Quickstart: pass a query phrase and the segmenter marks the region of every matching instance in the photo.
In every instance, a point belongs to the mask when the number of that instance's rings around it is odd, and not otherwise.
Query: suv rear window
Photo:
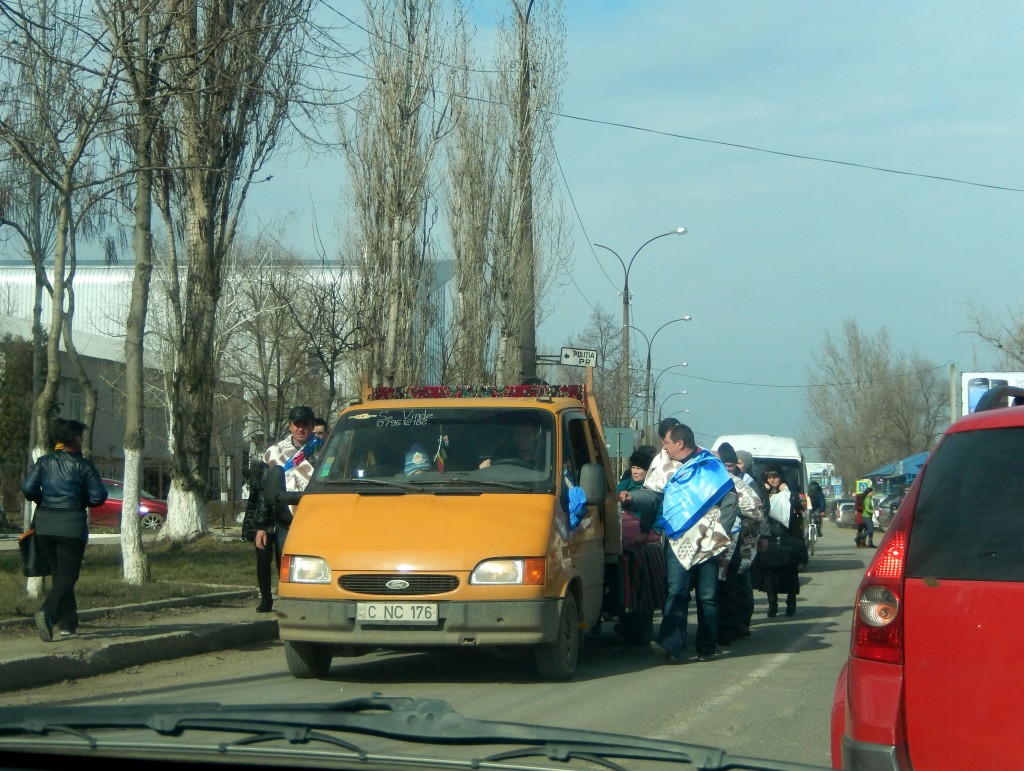
[[[913,520],[907,558],[907,576],[990,581],[1024,581],[1024,444],[1024,428],[1018,427],[955,433],[947,436],[931,455],[923,480]]]

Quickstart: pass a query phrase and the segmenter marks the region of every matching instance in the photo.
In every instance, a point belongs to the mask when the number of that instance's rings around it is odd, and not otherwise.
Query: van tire
[[[541,679],[551,681],[563,681],[571,679],[575,672],[581,644],[581,635],[579,627],[579,615],[575,596],[570,589],[563,600],[555,639],[550,643],[542,644],[536,648],[535,656],[537,668]]]
[[[284,645],[286,661],[289,671],[294,677],[304,679],[318,679],[326,676],[330,670],[332,659],[330,649],[325,646],[313,643],[284,641]]]

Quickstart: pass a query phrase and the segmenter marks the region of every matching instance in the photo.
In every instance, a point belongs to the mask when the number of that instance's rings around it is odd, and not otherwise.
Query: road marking
[[[816,636],[824,634],[829,626],[835,624],[835,619],[817,624],[806,633],[798,637],[782,651],[771,656],[765,663],[733,684],[718,692],[716,697],[698,704],[686,706],[687,719],[668,726],[667,732],[653,737],[678,741],[678,736],[688,736],[697,721],[723,706],[760,681],[787,662],[795,655],[800,652],[805,643],[813,640]],[[706,663],[690,662],[682,669],[687,670],[693,667],[709,667]],[[712,662],[709,668],[713,668],[716,662]]]

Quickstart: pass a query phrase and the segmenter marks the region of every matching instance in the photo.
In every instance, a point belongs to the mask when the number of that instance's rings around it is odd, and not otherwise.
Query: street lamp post
[[[671,235],[682,235],[687,233],[687,229],[683,227],[678,227],[672,231],[656,235],[644,242],[633,255],[628,264],[610,247],[595,243],[594,246],[605,249],[613,254],[620,263],[624,272],[624,281],[622,293],[623,304],[622,313],[622,354],[621,373],[623,393],[626,394],[626,402],[623,412],[624,417],[628,417],[629,397],[631,391],[629,385],[629,311],[630,297],[628,280],[631,267],[640,251],[654,240]]]
[[[644,338],[647,343],[647,351],[645,371],[644,404],[643,426],[646,434],[650,424],[649,420],[652,407],[651,398],[652,392],[651,385],[652,351],[653,342],[660,331],[669,325],[677,322],[688,321],[692,320],[692,316],[686,315],[679,318],[671,320],[662,325],[654,333],[649,339],[642,331],[635,327],[630,326],[629,328],[639,332]]]
[[[682,362],[671,366],[663,370],[655,377],[652,389],[652,402],[656,407],[657,403],[657,395],[658,385],[662,376],[663,376],[668,372],[676,368],[688,366],[688,362]],[[660,415],[657,419],[660,421]]]
[[[661,400],[660,406],[658,405],[656,397],[657,387],[655,383],[655,390],[654,388],[656,409],[655,420],[660,422],[663,418],[664,408],[668,401],[675,396],[688,394],[687,390],[672,393]]]
[[[686,361],[680,361],[677,365],[673,365],[659,372],[654,380],[654,385],[651,391],[652,399],[654,406],[657,406],[657,384],[662,382],[662,377],[667,373],[680,367],[689,367],[689,363]],[[666,398],[661,400],[663,405],[670,399]],[[656,419],[660,420],[660,416]]]

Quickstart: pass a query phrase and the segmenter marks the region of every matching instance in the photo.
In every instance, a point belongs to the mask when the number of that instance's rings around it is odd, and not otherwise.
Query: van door
[[[592,627],[599,619],[603,598],[604,564],[604,525],[601,505],[587,506],[587,513],[568,537],[572,564],[582,581],[581,614],[587,625]],[[568,529],[568,492],[570,488],[579,484],[579,471],[585,463],[604,463],[595,448],[594,439],[590,433],[586,415],[581,411],[568,411],[562,415],[562,472],[560,482],[559,498],[566,527]]]

